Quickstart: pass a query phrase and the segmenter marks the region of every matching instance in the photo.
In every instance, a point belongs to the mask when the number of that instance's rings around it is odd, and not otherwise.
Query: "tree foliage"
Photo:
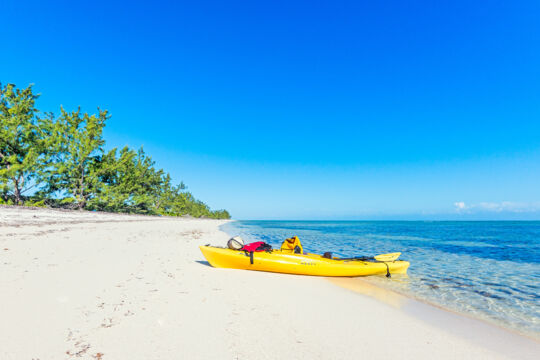
[[[68,112],[61,108],[61,115],[50,127],[52,136],[51,149],[55,159],[49,163],[47,175],[47,187],[48,193],[60,193],[66,197],[62,200],[67,203],[73,203],[79,209],[84,209],[89,201],[100,187],[99,175],[102,170],[99,165],[99,156],[103,151],[104,141],[102,135],[104,126],[108,116],[106,111],[99,110],[98,115],[81,114],[80,108],[73,112]]]
[[[12,83],[2,87],[0,83],[0,189],[3,199],[7,201],[10,196],[17,205],[22,204],[24,200],[22,196],[27,191],[33,187],[32,180],[38,174],[40,166],[40,158],[44,152],[39,129],[39,120],[36,116],[35,100],[39,97],[33,93],[31,85],[24,89],[17,89]]]
[[[196,217],[231,218],[226,210],[212,211],[206,204],[194,198],[183,183],[173,184],[171,176],[162,169],[157,168],[151,157],[141,148],[137,151],[126,147],[105,152],[105,142],[103,138],[103,130],[109,117],[108,111],[98,109],[98,114],[82,113],[80,108],[72,112],[60,108],[60,116],[56,117],[52,113],[42,114],[34,107],[38,95],[33,94],[32,87],[20,90],[11,84],[0,89],[0,203],[14,203],[19,205],[29,200],[31,204],[46,204],[53,206],[102,211],[175,216],[190,215]],[[31,187],[36,188],[31,196],[23,196]]]

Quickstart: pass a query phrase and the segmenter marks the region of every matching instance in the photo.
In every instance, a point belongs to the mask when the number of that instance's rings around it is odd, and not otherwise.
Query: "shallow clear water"
[[[222,229],[232,236],[241,235],[245,242],[264,241],[278,248],[285,237],[299,236],[306,251],[318,253],[329,251],[338,256],[373,255],[398,251],[402,252],[401,258],[411,262],[407,277],[395,275],[390,279],[383,277],[370,277],[365,279],[377,284],[444,307],[478,317],[540,338],[540,222],[513,222],[507,221],[485,222],[429,222],[357,221],[238,221],[225,224]]]

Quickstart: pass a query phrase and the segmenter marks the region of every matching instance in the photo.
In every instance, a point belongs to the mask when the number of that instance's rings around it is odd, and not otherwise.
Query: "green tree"
[[[185,201],[180,203],[177,200],[186,186],[182,183],[173,186],[170,174],[166,173],[162,178],[162,182],[160,187],[155,195],[154,207],[156,212],[157,213],[162,215],[177,216],[185,214]]]
[[[115,212],[127,212],[126,206],[129,200],[130,192],[126,185],[125,179],[129,171],[129,167],[137,153],[125,146],[120,152],[118,159],[117,156],[117,148],[113,149],[99,158],[98,163],[98,174],[101,184],[96,190],[95,197],[89,202],[89,208],[97,210]]]
[[[148,214],[164,214],[160,209],[165,202],[170,184],[170,176],[160,169],[156,169],[154,161],[141,148],[136,152],[126,147],[117,154],[117,149],[112,150],[100,158],[98,171],[102,185],[89,205],[92,209]]]
[[[33,93],[32,84],[24,89],[17,89],[12,83],[2,87],[0,84],[0,190],[6,203],[11,197],[16,205],[24,203],[23,194],[36,185],[35,179],[38,174],[44,152],[43,140],[39,125],[40,121],[37,116],[38,111],[35,107],[35,100],[40,96]]]
[[[89,201],[95,194],[100,185],[100,178],[99,157],[103,152],[104,141],[102,135],[104,126],[109,116],[107,111],[98,109],[98,114],[89,115],[88,113],[81,114],[80,108],[73,112],[68,112],[61,108],[61,115],[51,127],[52,139],[51,149],[54,154],[54,159],[49,165],[48,170],[44,175],[44,179],[47,183],[47,193],[51,196],[55,194],[63,197],[62,203],[74,204],[79,210],[84,209]]]
[[[130,199],[130,204],[131,208],[134,212],[152,214],[157,214],[156,203],[163,188],[164,182],[166,175],[162,169],[157,169],[154,167],[155,163],[150,156],[146,155],[142,147],[134,158],[133,167],[130,172],[129,183],[132,188],[132,195]]]

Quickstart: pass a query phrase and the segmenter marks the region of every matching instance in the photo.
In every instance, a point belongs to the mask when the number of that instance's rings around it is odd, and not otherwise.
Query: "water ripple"
[[[353,222],[337,221],[326,222],[318,221],[242,221],[225,224],[223,229],[231,235],[241,235],[247,242],[263,240],[278,248],[285,237],[299,235],[306,251],[321,253],[331,251],[338,256],[373,255],[398,251],[402,251],[402,258],[411,262],[408,276],[395,276],[389,280],[383,277],[370,277],[369,281],[451,309],[469,314],[540,337],[540,222],[404,222],[362,221]]]

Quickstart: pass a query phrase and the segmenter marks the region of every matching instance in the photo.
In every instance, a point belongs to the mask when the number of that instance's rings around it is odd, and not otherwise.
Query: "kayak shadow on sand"
[[[200,264],[205,265],[211,267],[212,267],[208,261],[204,261],[198,260],[196,261],[194,261]]]

